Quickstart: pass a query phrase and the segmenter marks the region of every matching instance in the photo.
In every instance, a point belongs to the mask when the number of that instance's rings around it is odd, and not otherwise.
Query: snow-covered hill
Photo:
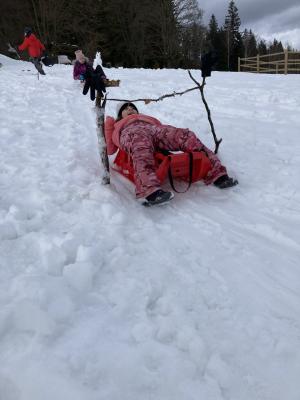
[[[114,172],[111,186],[100,185],[101,169],[97,147],[95,115],[91,101],[81,94],[80,84],[72,80],[72,67],[59,65],[46,69],[47,75],[38,79],[32,64],[0,57],[0,182],[0,400],[300,400],[300,243],[300,138],[300,75],[279,76],[215,72],[207,81],[206,93],[217,135],[223,138],[219,153],[230,174],[237,177],[240,183],[237,187],[224,191],[197,183],[186,194],[179,194],[165,207],[143,208],[135,199],[132,185]],[[109,89],[109,97],[127,98],[154,97],[195,86],[184,70],[106,69],[107,77],[121,80],[121,87]],[[148,105],[138,103],[141,112],[155,116],[163,122],[193,129],[208,146],[214,147],[205,110],[198,92],[194,92]],[[115,102],[108,102],[107,113],[114,114]],[[200,79],[199,72],[192,72]]]

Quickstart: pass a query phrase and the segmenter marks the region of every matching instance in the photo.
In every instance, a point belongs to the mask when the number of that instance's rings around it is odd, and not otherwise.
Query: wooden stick
[[[96,102],[95,103],[96,116],[97,130],[98,148],[102,166],[103,166],[102,183],[103,185],[110,184],[110,180],[109,161],[107,153],[107,147],[105,137],[104,128],[105,130],[104,123],[105,111],[106,99],[106,95],[103,100],[101,104],[101,96],[97,90]]]
[[[157,98],[147,98],[129,99],[122,99],[110,98],[106,100],[109,101],[118,101],[135,102],[139,102],[143,101],[145,104],[149,104],[151,102],[156,102],[161,101],[165,98],[172,97],[176,97],[174,96],[180,95],[180,96],[191,91],[198,89],[198,87],[194,87],[181,92],[175,92],[175,91],[172,93],[163,95]]]
[[[198,88],[200,91],[202,100],[205,106],[207,112],[208,118],[209,123],[211,128],[211,132],[212,132],[215,144],[215,149],[214,153],[217,154],[219,146],[222,141],[222,138],[218,140],[216,136],[214,126],[211,117],[211,113],[207,103],[204,96],[205,77],[203,77],[202,82],[202,84],[201,84],[194,78],[189,70],[188,69],[188,73],[191,79],[196,83]]]

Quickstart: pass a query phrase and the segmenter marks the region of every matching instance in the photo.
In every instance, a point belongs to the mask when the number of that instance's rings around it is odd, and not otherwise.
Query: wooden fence
[[[286,51],[279,53],[270,54],[262,55],[258,55],[254,57],[242,58],[238,58],[238,71],[241,72],[268,73],[274,73],[291,74],[300,73],[300,52],[291,52],[286,50]]]

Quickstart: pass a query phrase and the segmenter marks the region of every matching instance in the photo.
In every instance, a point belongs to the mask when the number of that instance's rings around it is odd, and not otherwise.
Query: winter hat
[[[82,52],[82,50],[77,50],[75,51],[76,61],[80,61],[78,62],[83,63],[86,61],[86,58]]]
[[[138,113],[138,111],[137,107],[132,103],[127,101],[123,101],[118,103],[117,102],[116,111],[117,118],[120,118],[123,110],[125,109],[127,105],[131,105]]]
[[[30,27],[25,27],[24,30],[24,34],[26,37],[30,36],[30,35],[32,32],[32,28]]]

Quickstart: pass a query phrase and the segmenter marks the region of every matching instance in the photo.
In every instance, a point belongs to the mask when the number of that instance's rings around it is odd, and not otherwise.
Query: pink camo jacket
[[[141,114],[134,114],[126,117],[116,122],[113,117],[108,116],[105,121],[105,135],[107,147],[107,151],[108,155],[114,154],[120,146],[119,137],[120,139],[120,134],[123,128],[134,122],[138,121],[142,121],[156,126],[162,125],[160,121],[153,117],[147,115]]]

